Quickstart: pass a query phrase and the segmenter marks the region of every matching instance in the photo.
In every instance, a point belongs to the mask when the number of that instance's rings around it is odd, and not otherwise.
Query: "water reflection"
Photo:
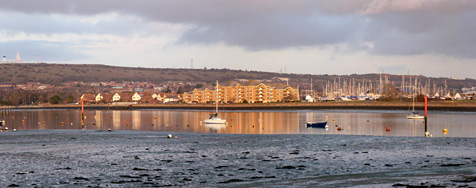
[[[298,111],[240,112],[234,111],[220,113],[220,117],[227,120],[227,124],[219,125],[207,125],[202,121],[207,118],[210,112],[204,111],[168,111],[146,110],[127,111],[109,110],[90,110],[85,112],[85,124],[87,129],[98,129],[155,131],[176,132],[218,133],[239,134],[333,134],[356,135],[399,136],[424,136],[424,124],[422,120],[412,120],[406,119],[406,113],[401,111],[390,112],[386,111]],[[81,112],[77,110],[29,110],[27,111],[13,111],[1,114],[0,120],[6,120],[6,126],[12,129],[22,130],[27,129],[81,129]],[[476,113],[452,113],[437,112],[430,113],[428,130],[435,137],[476,137]],[[312,121],[324,121],[328,122],[329,129],[306,128],[305,123]],[[448,129],[448,133],[444,134],[442,129]],[[390,127],[390,131],[386,131],[386,127]]]

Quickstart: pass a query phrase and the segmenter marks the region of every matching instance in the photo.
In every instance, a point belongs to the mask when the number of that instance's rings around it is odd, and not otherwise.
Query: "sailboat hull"
[[[212,118],[214,119],[210,119],[204,120],[206,124],[225,124],[226,122],[227,121],[220,118]]]
[[[304,125],[306,125],[306,127],[311,128],[328,128],[327,123],[328,122],[308,122]]]
[[[408,118],[406,119],[424,119],[424,116],[418,115],[411,115],[406,117]]]

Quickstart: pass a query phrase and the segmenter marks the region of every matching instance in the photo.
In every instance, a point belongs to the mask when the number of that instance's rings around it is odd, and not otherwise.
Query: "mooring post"
[[[424,119],[425,129],[425,136],[428,137],[429,137],[429,133],[427,129],[427,119],[428,121],[427,116],[427,96],[424,97],[425,105],[425,115]]]
[[[84,130],[85,130],[84,123],[84,102],[85,101],[81,100],[81,129]]]

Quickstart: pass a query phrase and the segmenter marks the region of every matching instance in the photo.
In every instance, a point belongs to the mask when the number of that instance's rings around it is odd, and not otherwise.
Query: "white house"
[[[132,96],[132,100],[136,102],[140,101],[141,97],[137,92]]]
[[[455,100],[462,100],[463,99],[459,93],[457,93],[454,97]]]
[[[100,101],[104,98],[99,92],[98,95],[97,94],[95,98],[96,102]]]
[[[157,100],[157,98],[159,95],[154,93],[153,95],[152,93],[152,98],[155,100]]]
[[[115,93],[114,97],[113,95],[113,100],[111,101],[115,102],[120,101],[121,97],[118,93]]]

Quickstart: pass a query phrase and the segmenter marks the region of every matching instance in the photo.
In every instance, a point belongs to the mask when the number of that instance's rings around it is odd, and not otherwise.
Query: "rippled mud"
[[[337,135],[242,135],[152,132],[120,131],[113,132],[90,130],[83,131],[71,130],[33,130],[27,131],[0,133],[0,187],[166,187],[170,186],[185,187],[332,187],[356,186],[373,187],[476,187],[476,139],[462,138],[384,137]],[[167,134],[174,134],[172,139],[167,138]]]

